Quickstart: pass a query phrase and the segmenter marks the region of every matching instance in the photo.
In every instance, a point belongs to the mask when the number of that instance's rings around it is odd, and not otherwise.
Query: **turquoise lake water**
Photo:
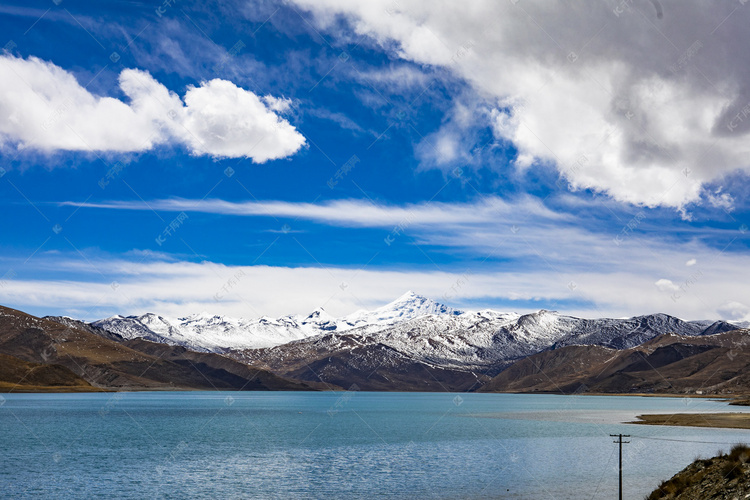
[[[617,448],[609,434],[621,433],[634,435],[624,447],[624,498],[641,499],[659,483],[684,467],[697,456],[711,456],[737,442],[750,442],[750,431],[628,425],[620,423],[644,412],[668,413],[748,410],[709,400],[635,397],[424,393],[151,392],[103,394],[4,394],[0,402],[0,494],[5,498],[113,498],[437,498],[444,499],[513,498],[554,499],[617,498]]]

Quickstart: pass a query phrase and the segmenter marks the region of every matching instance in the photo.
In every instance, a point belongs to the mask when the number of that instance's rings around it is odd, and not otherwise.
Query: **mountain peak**
[[[396,318],[412,318],[429,314],[446,314],[455,315],[462,314],[464,311],[459,311],[409,290],[404,294],[392,302],[373,311],[375,313]]]
[[[388,304],[418,303],[433,302],[433,300],[428,298],[409,290],[393,301]]]
[[[358,327],[372,325],[390,325],[427,315],[439,315],[443,314],[454,315],[463,314],[463,311],[459,311],[408,290],[408,291],[390,303],[373,310],[360,310],[341,319],[350,327]]]
[[[222,319],[223,317],[218,315],[212,314],[206,311],[202,311],[200,312],[191,314],[187,316],[178,318],[178,321],[205,321],[215,319]]]
[[[323,322],[335,321],[335,318],[325,311],[323,307],[317,307],[305,318],[303,322],[314,322],[318,323]]]

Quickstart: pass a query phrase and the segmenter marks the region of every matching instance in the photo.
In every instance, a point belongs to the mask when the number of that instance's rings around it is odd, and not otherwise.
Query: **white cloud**
[[[713,267],[724,261],[723,256],[735,248],[719,242],[733,242],[741,233],[736,229],[719,229],[707,228],[691,230],[689,241],[671,235],[676,228],[664,225],[659,233],[653,233],[624,219],[622,229],[584,216],[553,211],[539,199],[529,195],[508,200],[497,197],[486,197],[470,203],[425,202],[399,205],[375,204],[366,200],[335,200],[319,203],[272,201],[233,202],[217,199],[169,199],[97,202],[62,202],[61,205],[93,209],[184,212],[228,215],[242,217],[274,217],[295,226],[289,219],[301,220],[347,228],[377,228],[382,230],[382,237],[395,244],[417,244],[426,248],[452,249],[467,258],[472,257],[509,259],[517,271],[544,269],[559,275],[590,271],[635,273],[647,281],[652,289],[656,280],[670,278],[677,283],[685,282],[686,266],[693,270],[700,266],[689,266],[690,262],[710,262]],[[585,206],[578,199],[578,209],[584,214],[602,206],[597,201]],[[731,271],[723,267],[717,273],[729,279],[734,279]],[[712,248],[702,242],[713,242],[723,249]]]
[[[680,228],[660,225],[658,234],[649,229],[653,212],[641,225],[631,226],[625,219],[621,230],[586,217],[599,202],[587,207],[576,197],[578,216],[557,214],[532,196],[511,201],[491,197],[471,203],[430,203],[376,206],[361,200],[341,200],[318,204],[281,202],[229,202],[221,200],[151,200],[147,202],[66,203],[74,206],[127,210],[190,211],[249,217],[297,218],[345,228],[376,228],[383,232],[372,244],[372,250],[385,256],[399,245],[418,245],[426,252],[436,251],[454,256],[454,260],[437,259],[438,271],[374,268],[310,268],[230,267],[207,263],[162,262],[161,256],[137,255],[152,264],[135,265],[125,260],[96,264],[103,274],[123,284],[122,292],[145,303],[111,303],[109,311],[151,310],[173,315],[212,309],[210,295],[226,276],[241,269],[252,278],[238,290],[249,306],[240,301],[215,305],[227,314],[248,315],[237,311],[251,307],[261,314],[303,313],[322,304],[334,314],[345,314],[359,308],[380,305],[411,289],[459,307],[470,308],[480,304],[512,303],[516,301],[542,301],[539,307],[554,308],[570,314],[617,317],[662,312],[689,319],[735,319],[739,315],[725,305],[743,299],[750,277],[750,257],[730,244],[741,234],[738,229],[692,229],[688,240],[671,234]],[[37,297],[43,306],[45,293],[57,290],[61,298],[49,297],[49,304],[65,303],[62,284],[31,283],[16,296],[0,295],[0,303],[17,304],[20,298]],[[70,262],[44,267],[42,275],[46,277],[60,269],[84,275],[91,272],[92,257],[75,265]],[[80,288],[90,294],[108,292],[105,286],[83,284]],[[465,272],[470,276],[457,292],[450,289]],[[90,295],[79,303],[96,303],[98,296]],[[310,247],[310,252],[325,261],[318,248]]]
[[[344,0],[293,0],[313,13],[320,28],[337,27],[337,15],[345,15],[358,34],[367,34],[384,48],[411,62],[448,67],[471,83],[480,95],[493,97],[497,104],[494,116],[495,134],[513,142],[519,152],[518,166],[524,168],[535,162],[553,163],[574,189],[586,188],[608,193],[617,200],[650,206],[681,207],[701,200],[703,185],[737,169],[749,169],[750,142],[745,139],[750,126],[746,110],[750,105],[750,55],[742,43],[747,10],[732,3],[717,5],[696,1],[666,4],[663,15],[658,18],[649,2],[593,2],[573,4],[526,0],[519,2],[424,2],[415,0],[352,2]],[[723,196],[713,201],[726,207],[730,200]]]
[[[422,167],[437,167],[447,171],[457,166],[480,165],[483,159],[479,151],[475,151],[476,156],[472,157],[472,148],[475,148],[478,138],[477,131],[486,127],[482,116],[492,112],[474,98],[454,98],[452,109],[446,115],[439,129],[423,138],[415,148],[418,157],[421,161]]]
[[[146,203],[133,201],[120,201],[97,203],[62,202],[61,204],[80,207],[131,210],[160,210],[176,212],[198,212],[242,216],[264,216],[286,218],[296,218],[330,224],[354,227],[382,227],[389,228],[402,223],[410,226],[435,225],[485,224],[505,220],[511,216],[538,217],[550,220],[565,220],[567,216],[549,210],[537,198],[525,197],[511,201],[496,197],[488,197],[473,203],[449,203],[433,202],[402,205],[377,205],[367,200],[335,200],[323,203],[302,203],[279,201],[236,202],[214,199],[199,200],[179,199],[153,200]]]
[[[134,69],[123,70],[118,78],[120,86],[130,102],[94,95],[78,83],[72,74],[53,64],[34,57],[24,59],[0,54],[0,117],[0,144],[50,151],[54,150],[131,152],[148,150],[157,145],[173,142],[186,145],[193,154],[221,157],[247,157],[258,163],[291,156],[305,144],[305,139],[292,125],[274,112],[283,110],[288,104],[285,100],[267,96],[262,100],[252,92],[240,88],[228,81],[215,79],[187,89],[183,99],[157,81],[147,72]]]
[[[750,307],[739,302],[732,301],[720,306],[718,310],[722,316],[730,320],[743,320],[747,321],[750,317]]]
[[[423,71],[406,64],[390,65],[383,69],[376,69],[359,72],[354,72],[352,76],[357,79],[369,84],[376,83],[384,86],[391,90],[396,89],[400,91],[412,90],[416,89],[418,92],[422,92],[429,86],[430,76]]]
[[[365,132],[365,130],[356,122],[343,113],[333,112],[325,108],[307,108],[305,114],[333,122],[342,128],[357,133]],[[377,138],[380,134],[380,133],[373,130],[368,130],[367,133]]]
[[[660,279],[655,282],[656,288],[663,292],[675,292],[679,290],[679,287],[672,282],[671,280],[667,279]]]
[[[721,209],[728,213],[733,211],[735,202],[734,198],[730,194],[726,193],[722,193],[722,189],[720,188],[712,192],[706,193],[706,198],[711,206]]]
[[[705,269],[700,279],[685,277],[680,288],[672,282],[664,292],[655,287],[653,279],[634,268],[593,269],[582,272],[542,269],[522,272],[495,270],[483,265],[480,272],[471,268],[452,271],[393,270],[372,268],[312,267],[230,266],[209,262],[194,263],[181,261],[103,259],[77,260],[76,256],[41,256],[30,264],[44,271],[45,280],[9,278],[0,289],[0,304],[39,314],[66,314],[90,320],[109,315],[154,312],[169,316],[182,316],[201,311],[242,317],[277,316],[308,313],[320,305],[332,314],[341,316],[362,308],[373,308],[391,301],[409,289],[454,306],[472,308],[471,304],[506,304],[495,308],[523,312],[535,309],[521,301],[541,301],[544,307],[557,309],[564,313],[588,317],[618,317],[664,312],[686,319],[741,319],[748,316],[748,308],[732,298],[743,295],[750,272],[745,257],[726,256],[723,263]],[[56,280],[49,278],[51,268],[77,278]],[[737,278],[733,283],[726,280],[728,271]],[[26,273],[29,269],[19,266],[19,271]],[[572,307],[568,303],[585,304]]]
[[[293,103],[291,99],[287,98],[278,98],[271,95],[267,95],[262,98],[268,108],[276,112],[281,113],[287,112],[291,108]]]
[[[424,142],[420,144],[420,156],[439,165],[446,165],[455,163],[465,151],[460,148],[460,139],[457,135],[442,129],[426,138]]]

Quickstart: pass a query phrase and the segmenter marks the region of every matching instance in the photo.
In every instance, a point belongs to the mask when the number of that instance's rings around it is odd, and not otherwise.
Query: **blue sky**
[[[525,311],[546,308],[584,316],[627,316],[662,311],[688,319],[748,319],[748,224],[746,123],[750,121],[746,55],[737,41],[747,14],[731,5],[677,7],[664,1],[664,18],[657,19],[649,2],[594,4],[586,11],[531,2],[479,3],[471,9],[423,2],[200,2],[4,2],[0,9],[0,59],[0,190],[5,217],[0,218],[0,302],[36,314],[65,314],[86,319],[151,311],[174,317],[202,311],[239,316],[302,314],[320,305],[336,316],[381,305],[409,289],[457,307]]]

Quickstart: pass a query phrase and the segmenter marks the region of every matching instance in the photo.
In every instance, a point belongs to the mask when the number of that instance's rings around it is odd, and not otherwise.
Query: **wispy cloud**
[[[348,199],[316,203],[273,201],[234,202],[216,199],[200,200],[174,199],[60,203],[79,208],[134,211],[158,211],[218,214],[236,217],[271,217],[284,223],[278,233],[282,235],[300,229],[292,220],[308,221],[333,227],[339,230],[375,229],[383,232],[367,245],[374,252],[387,251],[392,244],[416,245],[429,250],[449,251],[468,261],[501,262],[502,269],[520,271],[539,271],[567,275],[595,270],[602,273],[623,272],[649,277],[652,282],[664,277],[681,275],[685,262],[697,259],[705,263],[727,252],[735,252],[742,247],[743,228],[701,228],[674,224],[657,211],[641,210],[635,213],[607,211],[609,218],[602,217],[602,210],[609,210],[596,201],[576,204],[574,213],[551,209],[539,198],[525,195],[511,200],[494,196],[467,203],[424,202],[413,204],[378,204],[369,200]]]
[[[39,314],[65,314],[91,319],[109,315],[154,312],[168,316],[182,316],[200,311],[246,317],[306,314],[320,305],[334,315],[344,315],[362,308],[373,308],[388,302],[410,289],[454,306],[471,309],[480,304],[503,310],[527,311],[542,307],[587,317],[621,317],[662,311],[687,319],[750,318],[750,303],[736,300],[745,293],[745,284],[750,278],[750,263],[747,257],[724,255],[668,275],[643,273],[626,267],[571,272],[542,269],[520,272],[500,271],[489,266],[440,271],[370,268],[318,267],[230,266],[216,263],[154,260],[94,259],[87,262],[64,256],[46,256],[59,272],[75,276],[67,279],[54,279],[54,272],[44,271],[44,278],[20,277],[2,280],[0,303]],[[684,255],[675,253],[666,257],[683,259]]]
[[[276,201],[258,201],[236,202],[214,199],[199,200],[175,199],[150,200],[146,203],[138,201],[116,201],[96,203],[65,201],[62,205],[91,208],[125,210],[158,210],[174,212],[197,212],[239,216],[260,216],[301,219],[328,224],[355,227],[372,227],[389,228],[403,223],[410,226],[437,225],[483,224],[506,220],[510,217],[518,220],[521,216],[542,218],[550,220],[565,220],[569,216],[548,210],[540,200],[532,197],[524,197],[511,201],[492,196],[473,203],[456,203],[428,202],[400,205],[386,205],[367,200],[336,200],[320,203],[307,203]]]
[[[706,228],[711,238],[669,238],[669,227],[649,219],[651,213],[639,212],[613,224],[589,224],[589,219],[553,211],[537,198],[527,197],[509,201],[494,197],[470,203],[427,203],[378,206],[367,200],[339,200],[322,203],[201,201],[180,199],[94,203],[64,203],[80,207],[111,210],[191,211],[240,217],[298,218],[335,227],[339,231],[382,230],[382,235],[369,242],[374,254],[388,255],[397,244],[416,245],[430,254],[449,251],[459,255],[458,259],[437,259],[431,272],[387,257],[380,264],[346,267],[333,264],[314,267],[230,266],[207,262],[166,261],[157,255],[138,255],[140,262],[118,259],[61,260],[44,271],[47,277],[53,267],[76,273],[76,281],[59,282],[11,281],[0,292],[0,304],[4,297],[13,303],[64,304],[84,298],[81,303],[100,303],[109,313],[153,311],[175,315],[203,309],[236,315],[303,313],[322,304],[337,315],[385,303],[409,288],[466,309],[480,303],[506,309],[528,309],[530,303],[584,316],[627,316],[659,311],[686,318],[737,318],[741,316],[745,284],[750,278],[750,257],[736,251],[732,244],[744,235],[741,230]],[[238,296],[216,302],[211,295],[235,272],[247,277],[233,290]],[[102,282],[101,275],[119,283],[116,294]],[[707,244],[721,237],[722,245]],[[659,231],[644,230],[648,226],[663,228]]]

